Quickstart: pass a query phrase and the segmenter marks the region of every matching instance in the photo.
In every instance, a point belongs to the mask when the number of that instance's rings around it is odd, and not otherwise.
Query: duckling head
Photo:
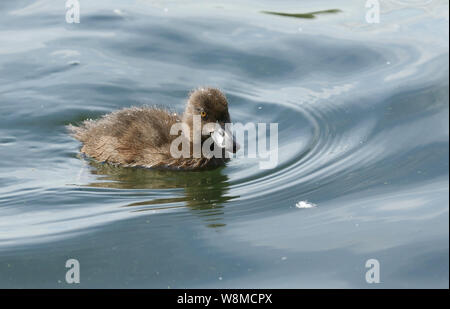
[[[228,102],[224,94],[219,89],[209,87],[207,88],[200,88],[191,92],[185,110],[182,121],[189,126],[191,134],[191,141],[196,134],[201,137],[202,142],[211,137],[214,139],[214,144],[230,152],[235,152],[239,149],[239,145],[234,140],[232,135],[225,123],[231,123],[231,120],[228,109]],[[200,125],[194,125],[194,121],[200,121]]]

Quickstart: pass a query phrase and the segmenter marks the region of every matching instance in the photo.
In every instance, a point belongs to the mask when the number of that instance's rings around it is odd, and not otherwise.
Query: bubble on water
[[[313,203],[311,203],[307,201],[301,201],[297,202],[295,206],[298,208],[304,209],[317,207],[317,205]]]
[[[126,14],[124,12],[119,9],[114,9],[113,12],[118,15],[120,16],[124,16]]]

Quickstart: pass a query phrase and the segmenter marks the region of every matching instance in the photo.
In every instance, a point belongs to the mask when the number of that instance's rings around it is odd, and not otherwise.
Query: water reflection
[[[223,226],[224,204],[228,201],[239,196],[231,196],[227,195],[229,188],[229,179],[227,175],[223,174],[223,168],[211,170],[195,171],[176,171],[160,169],[134,168],[128,168],[122,167],[90,161],[91,173],[97,176],[98,181],[89,184],[86,186],[94,187],[120,189],[149,189],[154,190],[165,189],[185,189],[180,197],[179,191],[167,197],[167,192],[164,192],[164,197],[126,204],[124,207],[134,207],[133,211],[137,212],[181,208],[187,207],[196,215],[203,218],[209,227],[218,227]]]
[[[331,9],[327,10],[317,11],[305,13],[287,13],[281,12],[265,11],[261,11],[261,13],[280,16],[297,18],[312,19],[316,18],[316,15],[325,14],[334,14],[342,12],[340,9]]]

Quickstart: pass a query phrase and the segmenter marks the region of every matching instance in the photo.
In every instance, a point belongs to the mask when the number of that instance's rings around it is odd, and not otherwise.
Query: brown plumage
[[[168,167],[186,169],[192,169],[222,165],[226,160],[224,155],[220,158],[208,158],[203,156],[199,158],[175,158],[171,155],[170,148],[171,144],[179,135],[170,135],[170,129],[173,124],[180,122],[187,124],[190,129],[190,136],[186,137],[192,152],[193,146],[193,134],[200,133],[193,130],[193,115],[200,115],[202,128],[206,123],[218,123],[222,125],[231,121],[229,116],[227,99],[220,90],[213,88],[199,88],[190,94],[184,113],[181,117],[166,110],[153,107],[135,107],[127,108],[104,115],[101,119],[84,121],[81,126],[67,126],[72,136],[82,142],[81,152],[99,161],[127,166],[158,167]],[[201,144],[207,139],[209,135],[201,135]],[[235,152],[239,147],[233,141],[233,149],[229,150]]]

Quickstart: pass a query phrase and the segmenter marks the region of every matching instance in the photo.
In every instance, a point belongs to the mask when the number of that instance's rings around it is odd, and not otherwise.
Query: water
[[[279,4],[267,1],[81,1],[81,23],[67,25],[62,1],[18,1],[1,2],[0,62],[0,287],[73,288],[65,282],[65,261],[75,257],[81,264],[81,283],[75,287],[215,288],[232,287],[346,287],[361,288],[449,287],[449,137],[448,2],[435,0],[425,7],[420,4],[428,1],[383,1],[380,24],[368,24],[365,20],[366,9],[362,1],[285,1]],[[132,105],[157,104],[182,111],[189,90],[202,85],[219,86],[229,95],[231,119],[236,122],[279,122],[279,164],[274,170],[261,170],[256,159],[237,158],[222,168],[209,171],[187,172],[119,168],[100,164],[79,157],[80,144],[68,135],[64,126]],[[342,12],[318,15],[311,19],[267,15],[260,11],[304,13],[337,8]],[[369,285],[365,280],[367,259],[378,259],[382,283]],[[296,208],[301,200],[317,207]]]

